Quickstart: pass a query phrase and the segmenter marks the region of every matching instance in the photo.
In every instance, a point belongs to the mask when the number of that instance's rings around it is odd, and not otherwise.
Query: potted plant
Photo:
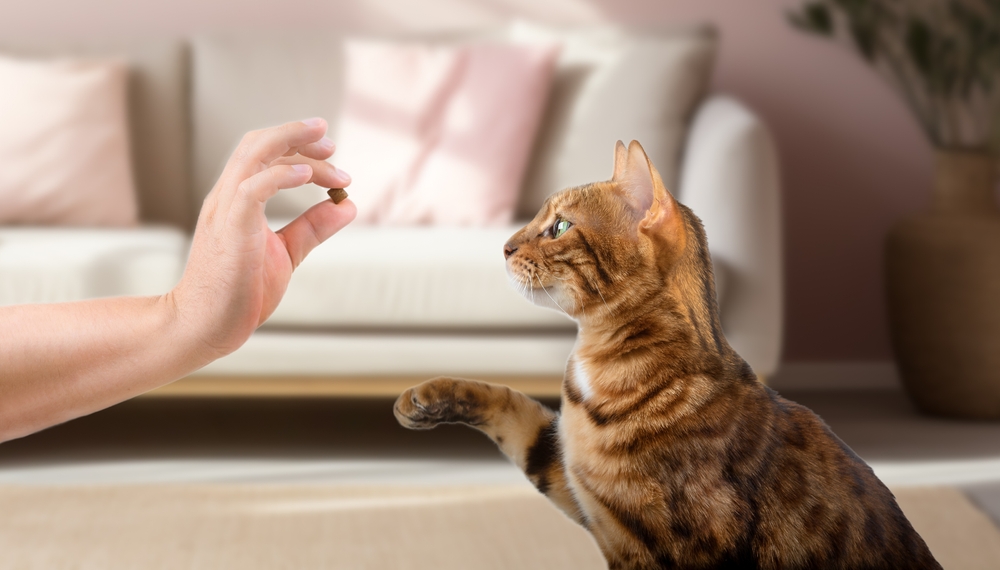
[[[849,44],[899,91],[936,149],[936,173],[931,204],[925,212],[898,222],[888,233],[885,248],[885,272],[892,343],[903,385],[920,410],[928,413],[967,418],[1000,418],[1000,217],[995,198],[1000,142],[1000,0],[809,0],[788,15],[791,22],[800,29]]]

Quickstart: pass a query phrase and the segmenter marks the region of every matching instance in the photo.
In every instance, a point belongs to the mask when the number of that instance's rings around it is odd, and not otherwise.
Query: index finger
[[[257,173],[268,166],[270,162],[286,154],[290,149],[307,145],[319,141],[327,131],[327,122],[321,118],[313,118],[302,121],[297,121],[274,127],[253,131],[244,136],[232,157],[226,169],[231,170],[242,179]]]

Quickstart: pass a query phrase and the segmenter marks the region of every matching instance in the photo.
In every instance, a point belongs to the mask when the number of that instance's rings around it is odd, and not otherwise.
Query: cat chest
[[[742,525],[739,513],[746,511],[746,506],[731,487],[722,480],[722,474],[711,466],[665,463],[643,453],[634,454],[618,452],[606,434],[601,433],[578,406],[567,406],[561,421],[561,435],[564,446],[564,461],[568,486],[599,544],[628,544],[630,549],[643,547],[650,538],[658,543],[673,544],[679,550],[702,543],[727,540],[740,532]]]
[[[583,359],[578,357],[574,357],[570,366],[570,383],[582,400],[586,401],[591,399],[594,395],[594,391],[591,378]]]
[[[564,460],[570,465],[614,470],[620,464],[624,470],[633,460],[628,452],[630,437],[626,430],[619,426],[600,425],[594,422],[587,410],[585,404],[576,404],[565,401],[561,411],[560,426],[560,437],[563,447]]]

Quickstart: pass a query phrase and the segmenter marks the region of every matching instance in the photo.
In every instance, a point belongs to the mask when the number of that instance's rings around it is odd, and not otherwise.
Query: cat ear
[[[628,152],[625,146],[621,140],[618,140],[615,145],[614,158],[614,172],[612,178],[615,181],[619,181],[626,169],[628,156]]]
[[[649,231],[663,229],[669,221],[677,219],[677,205],[672,196],[664,185],[658,172],[649,160],[639,142],[632,141],[627,150],[620,141],[616,144],[615,163],[615,172],[612,179],[626,195],[637,217],[641,218],[640,228]]]

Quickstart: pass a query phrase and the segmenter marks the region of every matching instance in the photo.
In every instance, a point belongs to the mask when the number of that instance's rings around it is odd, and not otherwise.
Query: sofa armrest
[[[714,96],[705,100],[696,113],[686,142],[678,198],[703,220],[716,270],[721,318],[725,335],[733,348],[746,359],[758,375],[766,376],[775,373],[781,356],[783,325],[783,288],[782,231],[779,170],[776,149],[769,132],[759,119],[734,98]]]

